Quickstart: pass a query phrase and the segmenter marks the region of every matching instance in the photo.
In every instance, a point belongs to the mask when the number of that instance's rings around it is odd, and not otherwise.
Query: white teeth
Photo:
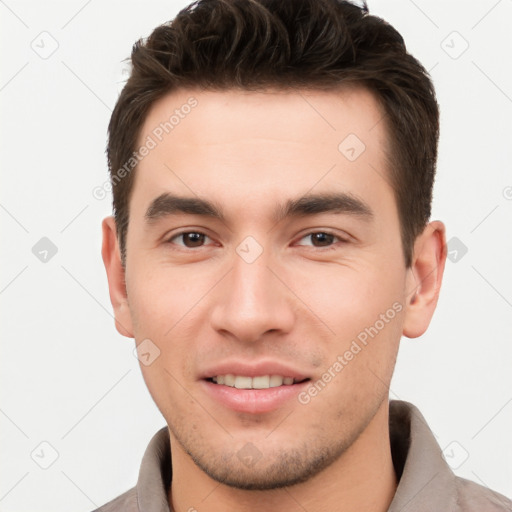
[[[264,376],[252,377],[252,388],[257,389],[264,389],[269,388],[269,383],[270,378],[268,375]]]
[[[235,385],[235,376],[231,374],[228,374],[222,377],[224,377],[224,385],[232,387],[236,386]]]
[[[284,380],[284,377],[276,375],[272,375],[271,377],[270,375],[269,387],[277,387],[282,385]]]
[[[235,383],[234,387],[238,388],[239,389],[251,389],[252,387],[252,378],[250,377],[240,376],[236,376],[235,379]]]
[[[252,377],[244,376],[236,376],[232,374],[227,374],[225,375],[220,375],[212,378],[212,381],[218,384],[236,388],[239,389],[266,389],[274,387],[278,387],[284,385],[294,385],[295,379],[291,377],[285,377],[278,375],[268,375]]]

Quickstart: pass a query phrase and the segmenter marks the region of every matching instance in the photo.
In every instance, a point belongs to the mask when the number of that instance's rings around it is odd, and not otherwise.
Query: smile
[[[210,380],[216,384],[222,385],[239,389],[265,389],[277,387],[285,385],[288,386],[299,383],[308,379],[295,379],[292,377],[286,377],[279,375],[265,375],[252,377],[239,375],[228,374],[212,377]]]

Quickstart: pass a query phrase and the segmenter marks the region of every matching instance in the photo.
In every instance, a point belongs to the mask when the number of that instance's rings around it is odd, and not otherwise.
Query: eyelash
[[[309,245],[305,245],[305,247],[309,247],[313,249],[316,249],[325,251],[329,250],[333,250],[337,248],[337,244],[341,243],[343,244],[348,243],[347,239],[330,232],[331,231],[325,231],[319,230],[321,231],[312,231],[302,236],[299,241],[317,234],[322,234],[334,237],[333,243],[325,247],[319,246]]]
[[[312,231],[303,235],[303,236],[298,239],[299,242],[305,238],[310,237],[316,234],[322,234],[330,236],[337,240],[337,241],[325,247],[320,246],[306,245],[300,245],[306,247],[310,247],[314,249],[327,250],[336,249],[336,243],[348,243],[348,240],[326,230],[321,231]],[[173,240],[188,234],[194,234],[201,235],[212,240],[209,236],[204,233],[200,231],[182,231],[182,232],[175,234],[165,242],[169,244],[173,244]],[[197,247],[188,247],[183,244],[177,244],[185,249],[183,250],[189,250],[204,247],[204,245]]]

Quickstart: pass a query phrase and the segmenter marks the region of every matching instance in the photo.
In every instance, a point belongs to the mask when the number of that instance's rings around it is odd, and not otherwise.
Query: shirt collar
[[[387,512],[405,512],[414,510],[416,512],[436,512],[440,510],[447,512],[454,509],[457,501],[456,492],[455,475],[444,459],[440,448],[424,417],[414,405],[408,402],[396,400],[391,400],[389,417],[391,449],[397,475],[400,479],[395,495]]]
[[[447,512],[455,508],[456,501],[455,476],[443,457],[441,450],[433,434],[419,410],[411,403],[398,400],[391,400],[389,406],[390,441],[393,461],[399,483],[388,512],[437,512],[441,510]],[[171,482],[172,474],[170,444],[168,428],[164,427],[154,435],[147,448],[142,461],[137,484],[138,507],[140,512],[170,512],[167,491]]]

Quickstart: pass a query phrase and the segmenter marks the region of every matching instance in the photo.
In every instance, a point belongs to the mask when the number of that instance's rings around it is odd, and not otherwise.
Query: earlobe
[[[427,329],[437,305],[446,259],[445,225],[439,221],[434,221],[429,223],[421,234],[417,237],[414,247],[413,261],[408,273],[406,284],[406,301],[403,334],[410,338],[421,336]]]
[[[115,319],[116,330],[122,335],[133,339],[133,329],[130,311],[128,305],[125,278],[125,271],[121,263],[120,252],[117,238],[115,221],[114,217],[110,216],[104,219],[102,223],[102,232],[103,236],[102,249],[102,257],[106,270],[108,282],[110,299],[113,307]]]

